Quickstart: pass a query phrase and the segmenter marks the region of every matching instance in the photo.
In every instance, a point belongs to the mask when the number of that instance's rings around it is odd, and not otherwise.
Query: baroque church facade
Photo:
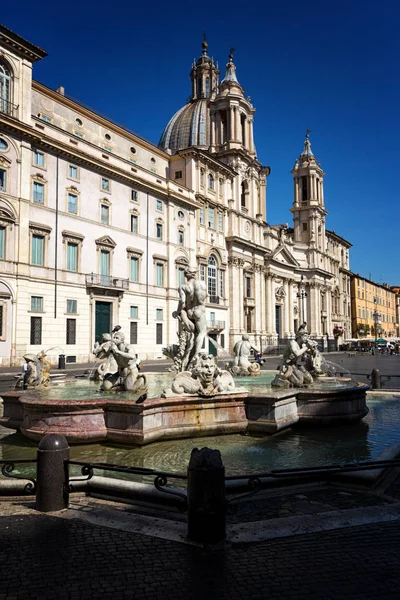
[[[249,333],[252,343],[263,351],[293,337],[298,326],[305,321],[309,331],[325,348],[351,333],[349,251],[351,244],[325,227],[324,173],[313,153],[307,133],[303,149],[292,170],[294,195],[291,207],[293,227],[267,223],[267,180],[271,170],[257,159],[253,130],[255,109],[238,81],[232,53],[222,79],[204,40],[200,58],[191,65],[191,100],[169,120],[157,147],[68,97],[62,87],[55,91],[32,79],[32,66],[47,53],[1,25],[0,30],[0,357],[3,364],[20,364],[23,354],[45,350],[53,363],[59,354],[65,354],[69,363],[91,361],[94,342],[118,323],[142,358],[163,358],[162,348],[177,342],[177,322],[172,315],[178,303],[178,286],[183,283],[185,267],[194,267],[207,286],[207,352],[222,346],[228,353],[244,333]]]

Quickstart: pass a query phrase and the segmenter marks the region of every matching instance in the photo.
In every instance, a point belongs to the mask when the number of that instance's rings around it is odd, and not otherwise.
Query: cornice
[[[99,115],[92,110],[52,89],[37,81],[33,80],[32,83],[32,89],[50,98],[56,102],[72,109],[81,115],[96,121],[99,124],[109,130],[121,135],[135,143],[140,144],[153,153],[166,160],[170,160],[170,155],[151,143],[137,135],[132,133],[113,122]]]
[[[0,43],[6,48],[17,55],[26,59],[33,63],[47,56],[47,52],[43,49],[31,43],[9,29],[2,25],[0,25]]]

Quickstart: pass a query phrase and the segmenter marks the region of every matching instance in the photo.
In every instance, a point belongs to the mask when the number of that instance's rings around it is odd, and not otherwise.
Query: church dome
[[[210,142],[210,113],[207,99],[204,98],[191,101],[175,113],[165,128],[158,144],[160,148],[173,154],[177,153],[180,150],[193,146],[208,149]]]

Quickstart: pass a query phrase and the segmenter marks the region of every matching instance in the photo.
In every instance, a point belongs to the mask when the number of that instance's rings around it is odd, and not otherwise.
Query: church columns
[[[272,336],[275,332],[273,321],[274,314],[273,311],[273,303],[272,280],[272,275],[267,274],[265,280],[266,278],[266,323],[267,335]]]
[[[284,292],[283,299],[283,337],[288,337],[290,333],[289,316],[289,291],[288,280],[283,280],[283,288]]]
[[[294,336],[295,331],[294,333],[293,304],[293,280],[289,280],[288,283],[288,319],[289,321],[288,334],[290,337]]]
[[[237,107],[235,117],[236,115],[236,139],[237,141],[242,143],[241,127],[240,116],[240,111]]]
[[[309,325],[308,329],[312,337],[318,335],[319,328],[318,324],[317,319],[320,319],[320,313],[318,305],[317,296],[318,291],[315,284],[311,284],[309,288],[309,308],[310,312],[309,319]]]
[[[249,141],[248,148],[249,152],[253,154],[254,152],[254,148],[253,129],[253,119],[249,117],[248,122],[249,133],[248,136]]]
[[[233,141],[236,139],[235,132],[235,110],[233,106],[231,106],[229,112],[229,121],[230,125],[229,130],[229,141]]]

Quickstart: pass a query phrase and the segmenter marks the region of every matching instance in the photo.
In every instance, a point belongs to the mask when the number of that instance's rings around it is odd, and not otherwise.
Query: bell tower
[[[256,157],[253,135],[253,117],[255,110],[249,99],[244,97],[244,91],[237,78],[235,65],[233,61],[233,48],[231,48],[226,69],[226,73],[219,86],[218,94],[211,106],[211,138],[210,151],[220,154],[228,153],[233,150],[239,151],[251,157]]]
[[[316,159],[311,149],[311,145],[309,137],[310,130],[307,130],[304,145],[303,151],[295,163],[292,173],[294,180],[294,201],[291,210],[293,214],[294,224],[294,241],[309,244],[321,251],[325,251],[325,216],[328,214],[325,208],[324,201],[323,181],[325,174]]]

